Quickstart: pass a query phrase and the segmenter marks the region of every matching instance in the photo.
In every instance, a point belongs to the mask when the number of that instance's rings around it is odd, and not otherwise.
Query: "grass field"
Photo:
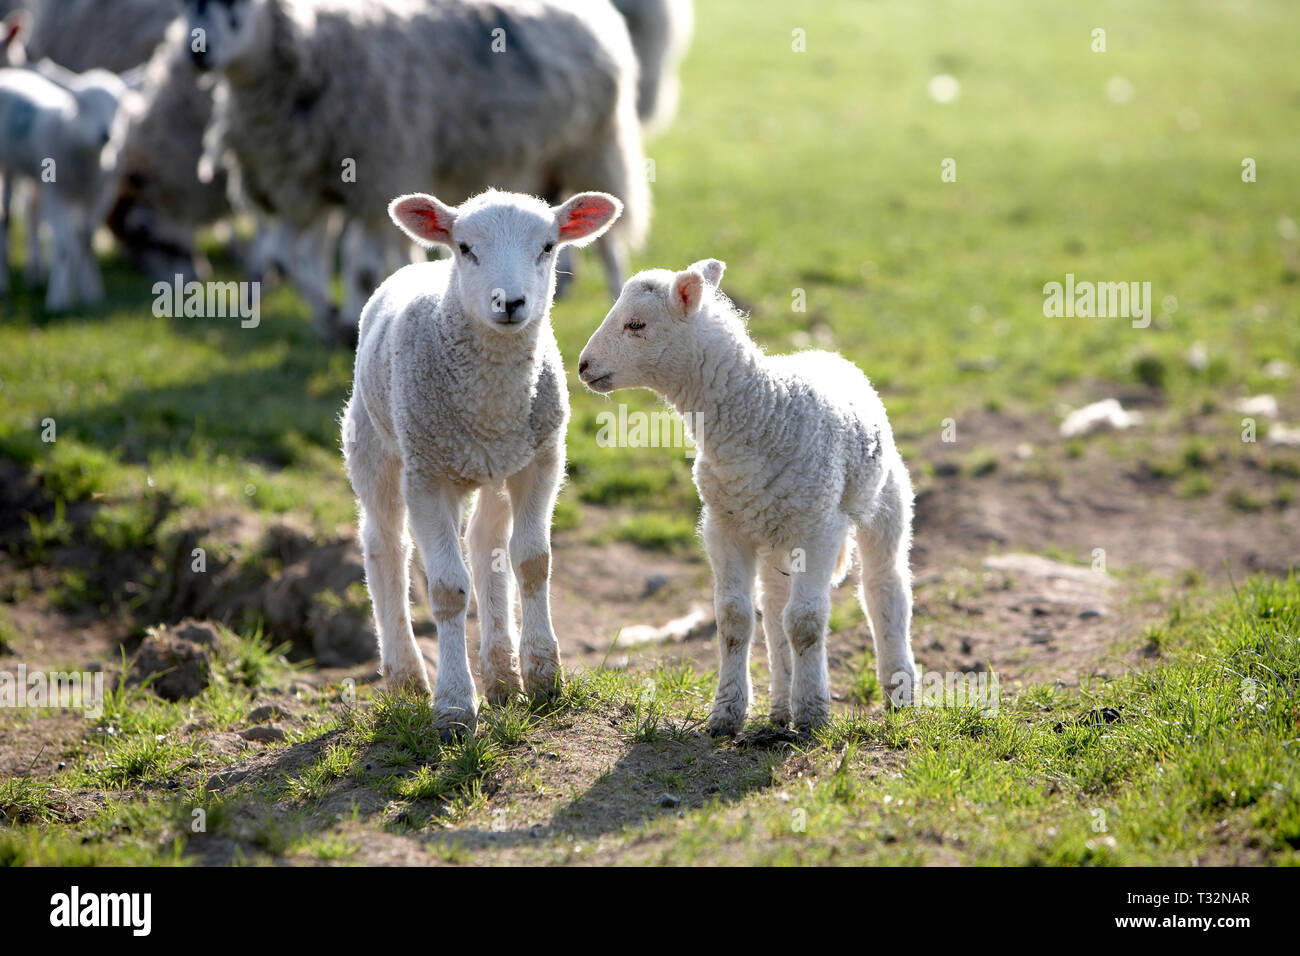
[[[1061,482],[1084,466],[1093,497],[1134,493],[1114,477],[1138,472],[1188,527],[1243,522],[1300,541],[1295,498],[1300,452],[1265,442],[1270,426],[1300,420],[1300,87],[1294,66],[1300,11],[1285,2],[1092,3],[1086,9],[1030,2],[701,2],[676,124],[647,147],[655,170],[655,229],[635,265],[679,268],[709,255],[728,262],[724,289],[749,312],[752,335],[772,351],[832,346],[860,364],[881,391],[919,487],[939,497],[956,486],[1016,508],[1026,480]],[[555,710],[493,712],[481,737],[444,749],[427,734],[428,708],[360,692],[361,705],[342,704],[332,679],[290,694],[298,677],[246,629],[216,666],[218,678],[191,707],[124,690],[93,729],[47,712],[0,712],[27,759],[47,740],[64,765],[0,781],[0,862],[449,861],[1083,863],[1295,862],[1300,840],[1298,581],[1264,575],[1231,592],[1219,571],[1285,570],[1283,561],[1249,562],[1252,529],[1185,562],[1201,572],[1126,578],[1126,594],[1157,607],[1156,621],[1117,636],[1160,651],[1122,675],[1025,679],[993,718],[955,707],[902,715],[846,708],[818,741],[715,744],[697,734],[714,676],[687,663],[582,671]],[[0,459],[36,480],[41,502],[0,544],[0,662],[33,656],[17,620],[29,604],[90,612],[133,640],[142,634],[140,579],[109,588],[79,564],[48,556],[75,547],[81,563],[152,554],[188,515],[216,510],[291,517],[324,535],[352,522],[353,506],[339,457],[337,419],[351,380],[351,355],[318,342],[301,302],[285,288],[265,296],[257,329],[230,320],[154,318],[149,284],[109,254],[107,304],[91,314],[47,316],[15,271],[16,294],[0,305]],[[575,358],[609,306],[590,254],[572,294],[552,311],[571,384],[570,477],[556,515],[563,550],[620,544],[685,562],[697,555],[697,498],[680,451],[597,446],[597,413],[615,406],[579,388]],[[1154,304],[1149,328],[1116,318],[1046,318],[1043,286],[1070,274],[1084,282],[1150,282]],[[1069,442],[1053,440],[1061,410],[1113,395],[1145,411],[1143,429]],[[291,707],[289,736],[254,755],[221,745],[268,699]],[[1006,543],[1086,563],[1089,540],[1046,527]],[[1236,399],[1271,393],[1283,414],[1246,443]],[[1019,434],[1045,443],[1032,475],[1013,462]],[[939,599],[927,600],[939,637],[992,625],[943,619]],[[961,95],[943,104],[927,92],[936,74],[956,77]],[[209,792],[208,779],[230,765],[248,775]],[[647,393],[619,393],[634,411],[658,407]],[[920,524],[917,545],[939,554],[946,545]],[[848,601],[834,629],[864,627]],[[188,821],[203,809],[208,828],[196,836]],[[221,277],[238,278],[212,245]]]

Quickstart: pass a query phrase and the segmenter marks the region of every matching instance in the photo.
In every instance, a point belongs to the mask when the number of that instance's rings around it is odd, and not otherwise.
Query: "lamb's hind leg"
[[[760,572],[762,588],[761,604],[770,673],[771,722],[780,726],[788,724],[791,718],[790,689],[792,664],[790,643],[783,624],[783,611],[790,597],[790,576],[769,564],[764,564]]]
[[[890,476],[881,492],[881,500],[870,522],[859,527],[857,535],[862,572],[859,596],[870,623],[876,654],[878,675],[887,707],[913,704],[916,680],[915,665],[910,639],[912,596],[908,560],[911,536],[911,491],[909,481],[896,475]]]
[[[561,437],[555,446],[539,451],[531,463],[507,481],[514,522],[514,530],[510,540],[510,553],[521,596],[522,622],[520,644],[523,686],[530,695],[545,697],[556,691],[562,678],[559,649],[549,610],[549,584],[551,569],[550,531],[555,500],[563,473],[564,445]]]
[[[744,726],[751,695],[749,652],[754,623],[752,596],[755,567],[755,554],[752,548],[737,540],[711,517],[709,510],[705,509],[703,523],[704,540],[715,578],[715,606],[720,664],[717,690],[713,707],[707,722],[707,730],[714,736],[738,733]]]
[[[411,629],[408,595],[409,585],[408,573],[411,544],[406,531],[406,516],[402,496],[400,458],[387,452],[360,400],[354,396],[345,412],[343,444],[348,473],[360,504],[360,530],[366,574],[380,644],[381,670],[390,690],[409,689],[428,694],[430,689],[422,657]]]
[[[806,733],[830,719],[830,693],[827,660],[826,636],[830,612],[830,586],[848,528],[830,529],[816,541],[809,541],[804,552],[804,568],[792,571],[790,597],[783,614],[783,623],[792,648],[792,676],[791,697],[792,717],[796,730]]]
[[[485,693],[491,702],[500,703],[522,690],[517,637],[514,628],[512,582],[508,551],[511,523],[509,504],[504,485],[481,488],[469,522],[468,537],[471,571],[476,597],[481,636],[480,653]]]

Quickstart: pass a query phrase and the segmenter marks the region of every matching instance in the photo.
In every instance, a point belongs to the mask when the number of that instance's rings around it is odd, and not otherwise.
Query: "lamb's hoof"
[[[744,726],[745,714],[744,710],[726,706],[721,707],[715,706],[708,719],[705,728],[709,735],[715,738],[726,736],[734,736],[740,733]]]
[[[558,696],[563,689],[563,673],[558,659],[538,666],[526,668],[523,677],[523,686],[527,693],[534,701],[543,702]]]
[[[773,707],[770,712],[769,716],[769,720],[771,724],[777,727],[787,727],[791,721],[791,710],[787,707]]]
[[[523,692],[523,686],[520,674],[520,664],[519,657],[508,641],[488,643],[482,659],[485,695],[488,701],[495,705],[505,704],[515,695]]]
[[[810,737],[820,728],[829,723],[830,719],[828,710],[818,710],[813,712],[795,715],[793,721],[795,731],[802,737],[806,738]]]
[[[518,671],[511,671],[502,675],[493,677],[485,675],[485,692],[487,699],[491,704],[499,706],[507,704],[511,699],[523,692],[523,685]]]
[[[387,690],[394,695],[403,696],[407,695],[432,697],[432,691],[422,662],[417,661],[413,666],[392,668],[384,667],[382,673]]]
[[[886,710],[891,710],[913,706],[916,696],[916,682],[915,675],[902,673],[895,676],[893,680],[882,680],[881,684],[884,697],[884,705]]]
[[[449,708],[445,710],[439,710],[435,713],[434,726],[441,741],[445,743],[451,743],[457,739],[474,735],[477,724],[477,715],[474,711],[463,708]]]

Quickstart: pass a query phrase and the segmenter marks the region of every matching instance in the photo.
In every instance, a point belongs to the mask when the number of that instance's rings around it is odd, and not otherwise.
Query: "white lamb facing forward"
[[[838,355],[814,351],[768,357],[748,336],[742,319],[717,289],[725,264],[707,259],[680,273],[654,269],[634,276],[580,355],[579,376],[590,389],[604,394],[618,388],[647,387],[665,397],[685,419],[698,448],[693,474],[703,505],[702,532],[714,575],[720,663],[718,690],[707,728],[714,734],[734,734],[743,727],[750,699],[749,647],[754,621],[753,588],[756,571],[761,581],[763,618],[771,671],[772,721],[806,732],[828,720],[830,700],[826,650],[831,588],[847,575],[855,538],[862,567],[860,596],[874,635],[879,680],[891,706],[912,703],[916,670],[910,643],[911,588],[908,563],[913,497],[908,472],[897,450],[882,402],[860,369]]]
[[[601,193],[580,193],[554,209],[534,197],[489,190],[452,209],[427,194],[403,196],[391,203],[390,214],[403,231],[420,244],[448,246],[451,259],[407,265],[382,282],[362,311],[352,395],[344,413],[343,446],[349,476],[358,498],[366,575],[380,641],[382,673],[391,688],[407,687],[428,692],[428,676],[410,624],[408,520],[422,558],[437,635],[439,656],[434,701],[440,732],[474,731],[479,708],[466,645],[467,596],[473,580],[481,632],[480,656],[488,700],[499,701],[522,689],[534,695],[548,695],[560,680],[560,659],[549,610],[550,530],[555,499],[564,471],[568,399],[561,357],[548,319],[555,289],[555,259],[560,246],[586,244],[608,229],[623,209],[617,198]],[[463,505],[476,488],[479,494],[468,527],[469,569],[462,556],[460,532]],[[520,588],[523,632],[516,636],[508,555]]]

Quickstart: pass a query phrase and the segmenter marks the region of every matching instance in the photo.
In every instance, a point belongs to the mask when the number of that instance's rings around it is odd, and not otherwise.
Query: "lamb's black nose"
[[[524,306],[526,301],[525,297],[521,297],[514,300],[509,301],[505,303],[506,312],[508,317],[512,318],[516,311]]]
[[[578,369],[580,375],[586,371],[589,366],[589,361],[585,360],[581,360]]]

